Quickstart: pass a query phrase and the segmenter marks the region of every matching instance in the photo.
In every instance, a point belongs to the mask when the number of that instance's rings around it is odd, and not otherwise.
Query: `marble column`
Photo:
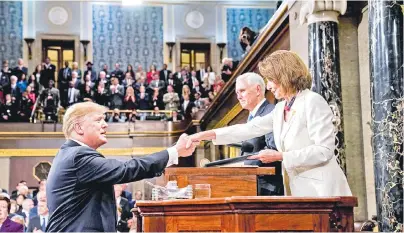
[[[341,87],[339,48],[338,27],[338,16],[345,13],[347,6],[346,0],[316,0],[306,2],[301,11],[300,19],[303,24],[307,19],[309,34],[309,49],[308,53],[310,70],[313,80],[312,90],[317,92],[322,95],[329,104],[334,114],[333,122],[335,127],[336,148],[335,153],[342,170],[346,173],[345,145],[344,143],[343,120],[342,98]]]
[[[404,119],[403,114],[403,86],[404,82],[403,71],[403,15],[400,4],[396,1],[376,0],[369,0],[369,47],[371,94],[372,114],[372,142],[374,161],[377,214],[379,225],[379,230],[384,232],[403,231],[403,135],[403,123]]]

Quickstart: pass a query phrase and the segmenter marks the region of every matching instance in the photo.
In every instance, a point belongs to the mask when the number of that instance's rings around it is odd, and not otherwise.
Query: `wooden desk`
[[[271,175],[275,174],[275,168],[271,167],[236,167],[238,168],[226,167],[196,168],[166,168],[164,175],[160,180],[156,180],[158,185],[165,186],[168,181],[176,180],[179,188],[186,187],[187,185],[202,184],[211,184],[211,197],[215,198],[237,196],[257,196],[257,175]]]
[[[140,213],[138,221],[138,228],[145,232],[213,231],[226,232],[245,232],[268,231],[306,231],[329,232],[331,231],[350,232],[354,231],[353,209],[357,204],[357,197],[349,197],[300,198],[292,197],[265,197],[261,196],[249,197],[236,197],[203,199],[158,201],[141,201],[137,202],[138,209]]]

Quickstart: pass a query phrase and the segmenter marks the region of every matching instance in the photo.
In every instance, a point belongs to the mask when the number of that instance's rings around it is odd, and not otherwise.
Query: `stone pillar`
[[[308,54],[310,71],[312,75],[313,81],[312,90],[317,92],[323,96],[329,104],[335,116],[333,121],[335,126],[336,144],[336,148],[335,152],[338,161],[342,169],[346,173],[345,151],[343,125],[342,97],[341,90],[340,67],[338,29],[338,16],[345,13],[347,6],[347,0],[315,0],[311,1],[307,1],[300,11],[300,20],[301,24],[305,23],[307,19],[309,34],[309,50]]]
[[[391,232],[396,231],[403,232],[403,134],[403,86],[404,82],[403,71],[403,15],[402,10],[398,2],[394,1],[380,0],[369,0],[369,47],[371,94],[372,108],[372,142],[374,161],[377,214],[379,225],[379,230]]]

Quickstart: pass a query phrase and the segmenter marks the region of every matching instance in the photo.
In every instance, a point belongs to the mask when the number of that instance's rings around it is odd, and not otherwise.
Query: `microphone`
[[[239,162],[246,160],[247,160],[248,157],[258,154],[258,152],[252,153],[254,149],[254,145],[251,143],[246,141],[242,143],[241,148],[242,155],[238,157],[225,159],[212,162],[205,164],[205,167],[210,167],[215,166],[222,165]],[[255,164],[248,164],[251,165],[257,165]],[[255,161],[257,160],[253,160],[251,161]]]
[[[247,141],[243,141],[245,142],[242,142],[241,149],[241,155],[243,155],[245,153],[252,153],[254,149],[254,145],[251,143]]]

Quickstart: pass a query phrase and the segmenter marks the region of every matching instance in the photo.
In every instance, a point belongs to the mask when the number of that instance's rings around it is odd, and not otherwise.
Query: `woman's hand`
[[[281,161],[283,160],[283,156],[282,153],[275,150],[269,149],[265,149],[267,150],[261,150],[258,155],[254,155],[250,157],[247,158],[250,159],[254,159],[262,161],[264,163],[269,163],[277,161]]]
[[[216,138],[216,135],[214,131],[212,130],[207,131],[201,132],[191,135],[188,136],[188,141],[186,145],[186,149],[187,148],[191,147],[191,145],[199,145],[201,141],[206,140],[211,140]]]

